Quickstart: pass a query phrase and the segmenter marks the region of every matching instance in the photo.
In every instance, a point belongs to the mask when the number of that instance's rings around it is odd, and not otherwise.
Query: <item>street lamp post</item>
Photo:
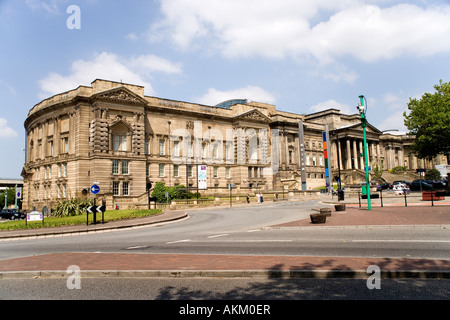
[[[364,96],[360,94],[359,99],[360,99],[360,103],[357,108],[359,111],[363,130],[364,150],[364,161],[365,165],[366,183],[366,188],[368,204],[368,209],[370,212],[371,208],[370,187],[369,174],[369,170],[367,154],[367,145],[366,132],[367,120],[366,116],[367,106],[367,102]]]

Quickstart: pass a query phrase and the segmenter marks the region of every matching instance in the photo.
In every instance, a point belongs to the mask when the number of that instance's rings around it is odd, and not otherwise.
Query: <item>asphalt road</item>
[[[67,289],[67,279],[27,279],[1,279],[0,299],[17,300],[42,300],[53,299],[76,300],[219,300],[313,300],[321,299],[344,300],[389,300],[394,299],[419,300],[448,300],[448,293],[450,289],[450,279],[417,279],[413,281],[409,279],[382,279],[380,289],[368,289],[365,279],[261,279],[239,278],[198,278],[194,279],[168,278],[81,278],[80,289]]]
[[[313,208],[324,207],[315,200],[306,202],[282,203],[259,206],[195,211],[189,212],[189,219],[159,226],[147,227],[133,230],[32,240],[19,240],[0,243],[0,259],[5,259],[50,253],[67,252],[189,253],[194,254],[244,254],[273,255],[334,256],[363,257],[394,257],[450,259],[450,230],[436,226],[410,227],[336,228],[329,227],[317,228],[275,228],[271,226],[286,222],[307,218]]]

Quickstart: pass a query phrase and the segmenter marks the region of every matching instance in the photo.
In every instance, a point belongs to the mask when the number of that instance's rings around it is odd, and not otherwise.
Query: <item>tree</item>
[[[7,206],[9,206],[13,204],[15,204],[15,196],[16,196],[15,192],[15,188],[11,187],[8,187],[7,189],[0,193],[0,209],[4,207],[5,203],[5,191],[7,194]],[[18,201],[18,205],[20,208],[20,201]]]
[[[194,194],[190,192],[189,193],[184,185],[179,185],[171,187],[165,186],[164,182],[156,182],[155,186],[151,195],[156,198],[157,198],[157,202],[161,203],[165,203],[167,200],[166,195],[165,197],[165,192],[168,192],[168,200],[170,201],[174,199],[183,199],[192,198]]]
[[[425,175],[425,179],[436,181],[440,181],[441,179],[441,172],[436,169],[430,169],[426,171]]]
[[[441,79],[439,84],[434,86],[436,93],[426,93],[419,99],[410,99],[408,104],[409,114],[404,111],[404,124],[408,129],[410,134],[415,135],[416,138],[412,145],[412,149],[416,152],[419,158],[431,158],[443,153],[447,155],[450,153],[450,82],[445,83]]]

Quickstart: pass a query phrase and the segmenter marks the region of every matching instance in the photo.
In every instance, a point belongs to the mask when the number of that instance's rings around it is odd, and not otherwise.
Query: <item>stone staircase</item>
[[[390,173],[386,171],[384,173],[383,171],[382,178],[387,182],[392,183],[395,181],[401,180],[405,180],[411,182],[414,180],[418,179],[420,178],[418,174],[407,172],[396,174]]]

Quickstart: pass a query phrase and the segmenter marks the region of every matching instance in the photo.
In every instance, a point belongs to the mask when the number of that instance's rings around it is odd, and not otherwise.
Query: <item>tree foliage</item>
[[[426,171],[425,175],[425,179],[436,181],[440,181],[441,179],[441,174],[439,170],[435,169],[430,169]]]
[[[169,202],[174,199],[185,199],[194,197],[196,194],[187,191],[185,186],[183,185],[179,185],[171,187],[165,186],[166,185],[162,182],[157,182],[152,192],[151,196],[157,198],[157,202],[161,203],[165,203],[167,200],[165,193],[167,190],[168,194],[168,200]]]
[[[415,135],[416,139],[412,145],[412,149],[416,152],[419,158],[431,158],[441,153],[446,154],[450,154],[450,82],[445,83],[441,79],[439,84],[434,86],[436,93],[426,93],[419,99],[410,99],[408,104],[409,114],[404,111],[404,124],[408,129],[410,134]]]

